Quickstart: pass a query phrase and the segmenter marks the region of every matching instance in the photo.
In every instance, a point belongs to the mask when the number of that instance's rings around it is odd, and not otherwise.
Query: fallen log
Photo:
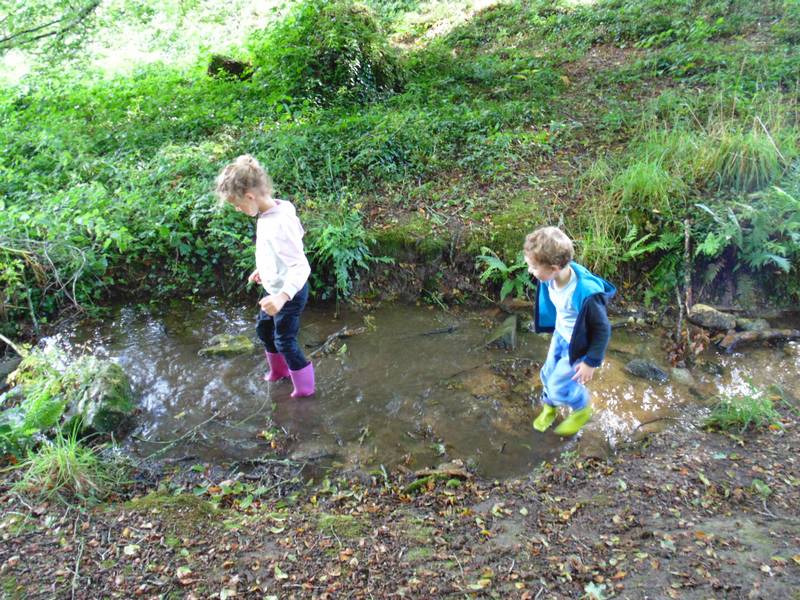
[[[743,331],[739,332],[731,331],[723,338],[719,345],[728,352],[732,352],[737,345],[744,343],[748,343],[758,341],[774,340],[778,339],[787,340],[800,339],[800,330],[788,329],[769,329],[761,331]]]

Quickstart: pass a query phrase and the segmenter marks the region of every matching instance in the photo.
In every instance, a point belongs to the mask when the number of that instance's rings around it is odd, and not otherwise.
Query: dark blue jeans
[[[307,366],[309,362],[304,355],[297,341],[297,336],[300,325],[300,316],[306,304],[308,297],[308,282],[282,308],[278,314],[271,316],[260,309],[256,325],[256,332],[268,352],[282,354],[291,370],[299,370]]]

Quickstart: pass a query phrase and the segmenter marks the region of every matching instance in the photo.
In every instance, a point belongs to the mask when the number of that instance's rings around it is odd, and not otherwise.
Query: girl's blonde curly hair
[[[242,199],[247,192],[260,192],[272,197],[273,184],[271,179],[257,159],[251,155],[245,154],[238,157],[232,162],[223,168],[216,180],[216,193],[221,199],[229,201]]]

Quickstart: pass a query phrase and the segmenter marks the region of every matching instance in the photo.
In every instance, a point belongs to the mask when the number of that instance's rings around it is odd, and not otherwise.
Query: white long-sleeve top
[[[258,215],[256,231],[256,265],[262,285],[268,294],[286,293],[290,300],[304,286],[310,274],[310,265],[304,253],[304,248],[302,239],[305,232],[296,214],[295,208],[290,202],[276,199],[274,207]]]

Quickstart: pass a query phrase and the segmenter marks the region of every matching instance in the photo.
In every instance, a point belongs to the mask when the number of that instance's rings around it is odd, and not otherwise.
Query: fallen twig
[[[6,337],[0,333],[0,341],[2,341],[18,354],[18,355],[23,358],[28,354],[24,350],[19,347]]]
[[[221,411],[217,411],[210,417],[204,421],[196,425],[184,434],[173,440],[167,442],[142,440],[148,443],[166,444],[164,447],[141,459],[137,465],[137,466],[141,465],[144,461],[152,459],[164,453],[176,445],[183,440],[193,435],[202,427],[215,419],[220,415]]]
[[[367,331],[367,327],[362,327],[352,328],[345,326],[336,332],[330,335],[322,345],[310,353],[307,358],[311,358],[318,354],[322,354],[327,353],[338,339],[350,337],[363,333]]]

